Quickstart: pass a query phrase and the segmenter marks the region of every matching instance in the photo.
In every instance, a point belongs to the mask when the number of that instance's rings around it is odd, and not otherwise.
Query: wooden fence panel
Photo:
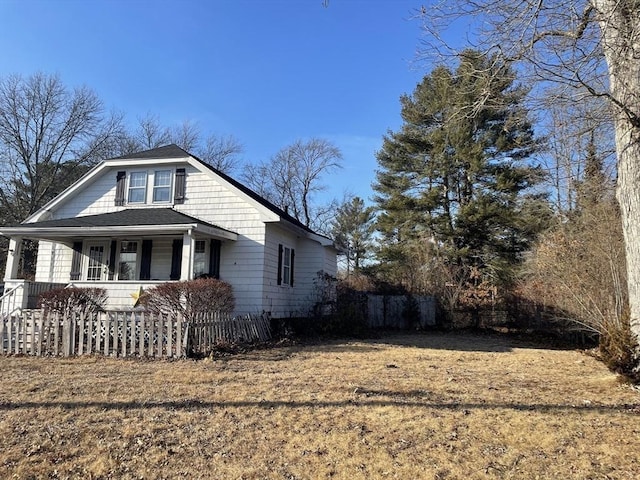
[[[397,328],[402,329],[418,327],[425,328],[436,325],[436,302],[435,297],[427,296],[416,296],[412,297],[418,310],[417,312],[418,318],[410,321],[406,318],[405,312],[409,301],[407,296],[403,295],[387,295],[367,294],[367,326],[374,328]]]
[[[179,316],[171,316],[140,312],[106,312],[79,315],[35,310],[1,318],[0,323],[0,354],[19,354],[45,356],[69,356],[101,353],[106,356],[145,356],[161,358],[185,356],[189,353],[208,354],[217,346],[226,343],[266,342],[271,338],[269,315],[233,317],[216,312],[203,315],[190,322]]]

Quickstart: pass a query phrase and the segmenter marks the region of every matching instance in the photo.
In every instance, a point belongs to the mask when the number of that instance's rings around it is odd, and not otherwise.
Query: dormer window
[[[128,203],[145,203],[146,199],[147,173],[145,172],[131,172],[129,179]]]
[[[185,168],[177,168],[177,169],[118,171],[116,177],[116,185],[114,202],[116,206],[171,203],[182,204],[185,200]]]
[[[153,203],[162,202],[169,202],[171,199],[171,190],[172,174],[171,170],[162,170],[160,171],[155,171],[154,174],[153,199]]]

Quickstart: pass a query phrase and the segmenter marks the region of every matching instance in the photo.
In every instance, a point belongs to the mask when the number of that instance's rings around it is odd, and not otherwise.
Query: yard
[[[64,358],[0,357],[0,478],[99,478],[136,479],[145,478],[286,479],[361,478],[438,479],[511,478],[640,479],[640,392],[622,383],[595,359],[579,351],[548,349],[501,336],[433,333],[416,335],[392,335],[373,340],[277,347],[203,361],[160,361],[126,360],[98,357]]]

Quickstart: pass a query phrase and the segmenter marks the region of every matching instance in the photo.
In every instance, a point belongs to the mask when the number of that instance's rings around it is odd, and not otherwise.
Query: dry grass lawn
[[[622,383],[599,362],[581,352],[545,349],[500,336],[434,333],[418,335],[393,335],[379,339],[266,349],[213,360],[191,361],[143,361],[89,357],[70,359],[52,358],[0,357],[0,479],[58,478],[111,479],[211,478],[216,479],[446,479],[512,478],[517,479],[640,479],[640,392]]]

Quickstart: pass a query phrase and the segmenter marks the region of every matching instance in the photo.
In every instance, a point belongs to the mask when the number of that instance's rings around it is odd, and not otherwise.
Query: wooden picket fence
[[[264,342],[270,339],[270,321],[267,315],[235,317],[219,313],[205,314],[189,322],[178,315],[161,315],[138,311],[113,311],[90,314],[63,314],[38,310],[25,310],[16,315],[2,317],[0,324],[0,355],[66,356],[100,354],[107,356],[132,357],[179,358],[194,354],[206,355],[221,344]]]

